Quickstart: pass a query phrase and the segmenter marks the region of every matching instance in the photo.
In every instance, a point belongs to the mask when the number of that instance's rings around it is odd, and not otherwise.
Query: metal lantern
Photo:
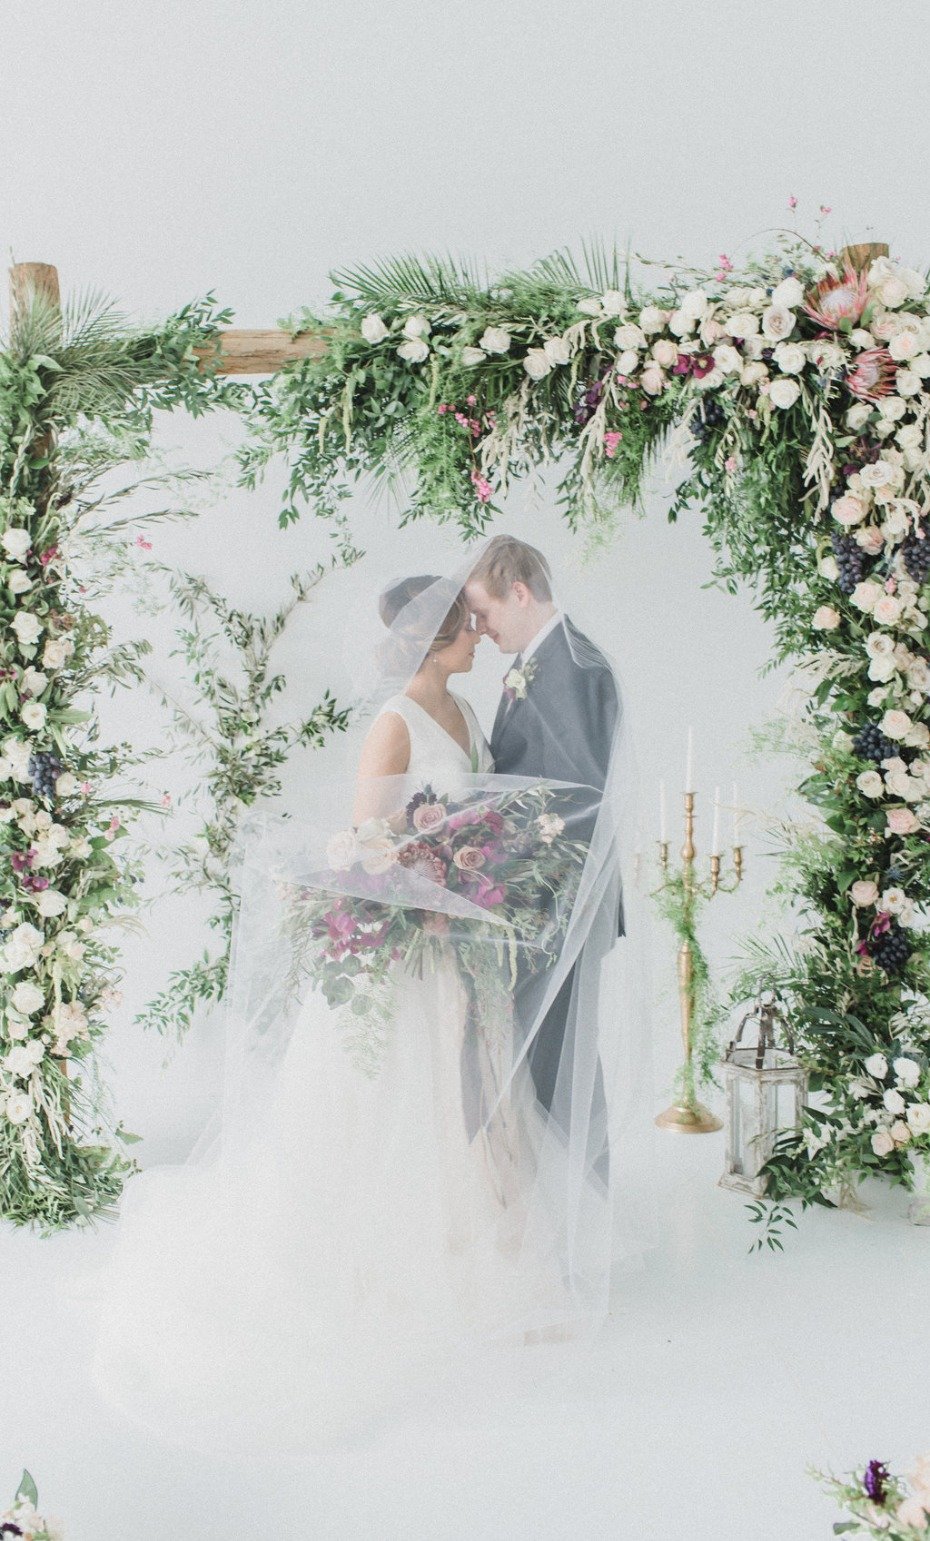
[[[807,1103],[808,1076],[795,1057],[793,1035],[773,993],[763,991],[743,1017],[722,1061],[726,1098],[726,1144],[725,1169],[718,1185],[759,1196],[766,1190],[767,1178],[759,1171],[773,1153],[776,1136],[782,1130],[799,1127],[803,1108]],[[787,1047],[776,1043],[776,1030],[781,1025]]]

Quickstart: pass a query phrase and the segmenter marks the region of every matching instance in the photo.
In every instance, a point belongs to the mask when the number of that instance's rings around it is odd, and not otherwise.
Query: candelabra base
[[[679,1132],[697,1134],[715,1132],[723,1128],[723,1121],[697,1100],[692,1103],[673,1104],[654,1119],[657,1127]]]

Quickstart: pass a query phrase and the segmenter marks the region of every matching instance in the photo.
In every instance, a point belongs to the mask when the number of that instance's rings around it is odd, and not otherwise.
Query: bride
[[[449,580],[418,575],[388,586],[378,599],[383,636],[354,783],[314,787],[312,818],[256,818],[242,835],[237,884],[240,898],[226,1010],[226,1061],[219,1137],[187,1165],[146,1170],[127,1191],[114,1250],[95,1291],[99,1313],[93,1373],[100,1391],[135,1422],[186,1442],[299,1443],[341,1435],[412,1389],[453,1371],[465,1355],[597,1332],[607,1315],[612,1271],[636,1263],[651,1239],[635,1107],[646,1051],[628,920],[624,969],[603,983],[628,839],[625,740],[619,727],[606,788],[590,789],[497,775],[474,709],[449,681],[471,671],[479,637],[463,593],[474,555]],[[526,1056],[546,1009],[570,976],[584,1008],[565,1039],[575,1067],[599,1052],[611,1098],[611,1164],[607,1183],[585,1157],[585,1107],[575,1107],[567,1130],[539,1103]],[[513,995],[517,958],[549,979],[535,1021],[514,1032]],[[573,838],[573,810],[583,806],[584,841]]]

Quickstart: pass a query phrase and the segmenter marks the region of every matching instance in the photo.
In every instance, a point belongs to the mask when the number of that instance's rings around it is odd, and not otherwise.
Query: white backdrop
[[[927,163],[928,119],[921,62],[928,33],[926,9],[907,0],[873,4],[687,5],[473,0],[468,7],[394,1],[223,0],[64,4],[50,0],[38,8],[7,0],[0,52],[0,193],[8,259],[57,263],[65,291],[100,286],[134,315],[153,319],[212,287],[244,326],[269,325],[300,304],[325,302],[330,268],[409,249],[483,256],[494,270],[597,235],[655,259],[712,262],[722,250],[737,258],[785,219],[789,194],[809,235],[822,202],[834,207],[824,226],[830,241],[889,238],[901,259],[921,267],[930,248],[926,202],[913,197],[914,171]],[[769,640],[749,601],[704,588],[712,565],[696,516],[667,526],[667,478],[653,483],[645,521],[628,519],[615,545],[591,567],[582,624],[620,660],[638,730],[646,807],[655,811],[657,777],[666,774],[674,815],[688,723],[695,724],[701,849],[707,853],[713,785],[737,779],[749,806],[776,811],[791,768],[745,760],[746,730],[771,712],[784,680],[759,677]],[[201,905],[156,904],[145,937],[128,939],[125,999],[109,1043],[118,1106],[129,1127],[146,1134],[146,1159],[184,1153],[216,1081],[215,1026],[204,1022],[164,1072],[164,1044],[132,1027],[132,1013],[207,940]],[[201,572],[237,603],[258,609],[284,596],[288,572],[319,559],[326,539],[310,520],[281,533],[273,484],[253,495],[231,490],[195,525],[157,533],[154,555]],[[289,704],[311,703],[334,674],[327,653],[326,609],[340,604],[336,577],[295,629],[281,655],[292,680]],[[714,963],[725,964],[735,935],[757,926],[772,870],[749,826],[749,877],[740,896],[717,900],[706,931]],[[173,418],[160,436],[183,459],[215,464],[235,443],[236,424],[224,417],[193,425]],[[501,525],[540,543],[559,565],[579,560],[549,501],[532,507],[522,492]],[[665,1097],[678,1049],[671,946],[657,957],[659,1097]],[[398,569],[392,512],[358,499],[355,517],[371,563]],[[106,716],[114,733],[143,743],[159,739],[149,699],[123,695]],[[171,632],[114,602],[107,612],[122,631],[153,636],[163,667]],[[501,662],[489,644],[477,677],[486,720]],[[421,566],[440,537],[422,526],[405,537],[413,566]],[[178,767],[164,767],[164,785],[178,790]]]

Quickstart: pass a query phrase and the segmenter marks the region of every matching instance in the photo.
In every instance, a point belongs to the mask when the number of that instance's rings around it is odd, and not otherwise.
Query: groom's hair
[[[469,575],[469,579],[480,582],[492,598],[504,598],[514,582],[523,582],[538,601],[550,601],[552,597],[550,567],[544,555],[531,545],[511,536],[499,535],[491,539],[483,554]]]

